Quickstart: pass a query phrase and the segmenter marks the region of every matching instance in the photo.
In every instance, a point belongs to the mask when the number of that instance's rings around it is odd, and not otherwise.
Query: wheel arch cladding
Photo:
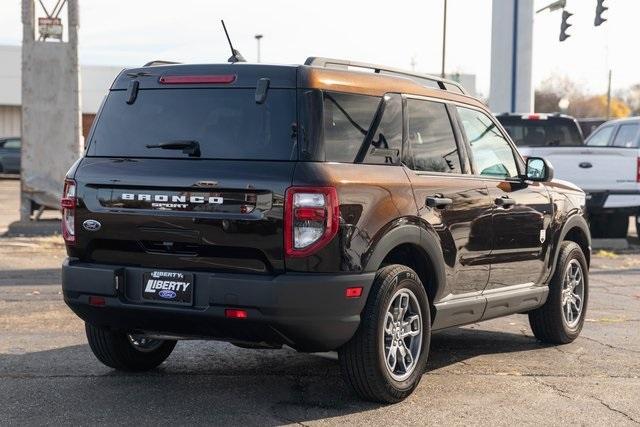
[[[560,245],[564,240],[572,241],[578,244],[584,253],[588,266],[590,265],[591,251],[591,236],[588,224],[586,220],[582,215],[576,214],[569,217],[561,229],[560,236],[554,255],[554,266],[560,249]]]
[[[440,299],[445,289],[446,279],[445,264],[437,234],[433,231],[414,224],[404,224],[387,231],[376,245],[366,265],[365,271],[376,271],[385,265],[396,264],[404,265],[413,269],[421,280],[432,305]],[[435,310],[431,310],[431,316],[435,315]]]
[[[590,250],[591,247],[588,236],[582,228],[578,226],[574,226],[566,232],[566,233],[563,237],[562,241],[572,241],[578,244],[583,252],[587,262],[587,266],[590,266],[590,259],[591,255]]]

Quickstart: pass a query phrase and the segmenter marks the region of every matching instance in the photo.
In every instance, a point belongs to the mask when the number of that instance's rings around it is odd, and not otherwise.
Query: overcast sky
[[[139,65],[151,59],[163,59],[193,62],[218,62],[227,60],[230,53],[218,20],[224,18],[235,45],[250,62],[256,59],[255,33],[264,34],[262,45],[262,62],[285,63],[302,63],[307,56],[327,56],[353,59],[409,68],[414,57],[417,70],[436,74],[440,69],[443,0],[365,0],[324,0],[318,1],[288,0],[107,0],[80,0],[80,63],[123,66]],[[571,38],[559,44],[560,12],[536,14],[534,36],[534,85],[554,73],[568,75],[593,92],[605,91],[608,66],[614,70],[613,86],[619,88],[640,82],[640,60],[636,43],[640,21],[640,0],[607,0],[609,20],[600,27],[593,27],[596,0],[567,0],[567,9],[576,14],[572,18]],[[489,89],[491,26],[491,0],[449,0],[447,72],[476,73],[478,90],[486,95]],[[0,44],[19,44],[21,39],[20,0],[0,0]],[[535,0],[536,10],[552,0]],[[46,6],[54,0],[44,0]]]

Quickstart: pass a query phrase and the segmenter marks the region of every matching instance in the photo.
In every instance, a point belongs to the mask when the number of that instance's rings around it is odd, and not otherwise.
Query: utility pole
[[[443,11],[443,25],[442,48],[442,54],[441,73],[441,77],[445,79],[445,68],[446,48],[446,44],[447,22],[447,4],[448,0],[444,0]]]
[[[260,63],[261,61],[261,40],[263,37],[263,35],[261,34],[257,34],[253,37],[256,39],[257,43],[257,63]]]

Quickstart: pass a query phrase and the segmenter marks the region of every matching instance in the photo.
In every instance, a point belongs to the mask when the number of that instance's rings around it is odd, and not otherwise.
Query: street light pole
[[[257,63],[260,63],[261,61],[261,49],[260,51],[261,45],[261,40],[263,36],[262,34],[257,34],[254,36],[257,42]]]
[[[448,0],[444,0],[443,21],[443,25],[442,48],[442,54],[441,73],[441,77],[444,78],[445,76],[445,68],[446,46],[446,42],[447,20],[447,4]]]

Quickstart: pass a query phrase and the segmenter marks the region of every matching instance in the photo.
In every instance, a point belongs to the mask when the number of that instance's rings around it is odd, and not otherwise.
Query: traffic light
[[[561,43],[563,41],[570,37],[570,35],[566,33],[567,29],[573,25],[567,22],[568,18],[572,16],[573,14],[563,9],[562,14],[562,18],[560,34],[559,39]]]
[[[605,0],[597,0],[596,13],[594,23],[595,26],[599,26],[604,22],[608,20],[601,15],[609,8],[604,5]]]

